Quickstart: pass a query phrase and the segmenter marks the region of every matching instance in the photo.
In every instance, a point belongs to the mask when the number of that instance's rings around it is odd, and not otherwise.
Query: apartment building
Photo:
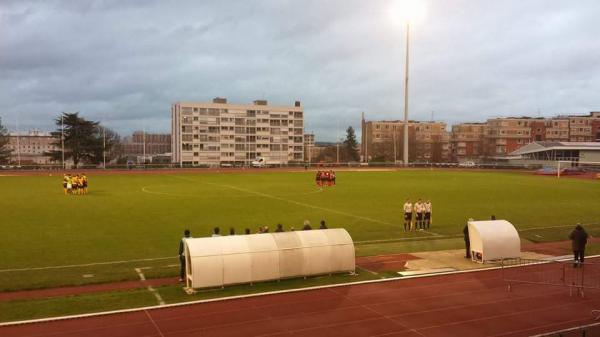
[[[304,162],[304,112],[299,100],[292,106],[270,106],[266,100],[257,100],[250,104],[229,104],[225,98],[216,98],[210,103],[178,102],[171,106],[172,122],[172,161],[187,166],[206,165],[210,166],[225,165],[249,165],[257,158],[262,156],[269,165],[284,165],[290,162]]]
[[[367,121],[363,119],[362,123],[361,144],[361,154],[364,160],[392,161],[395,159],[400,161],[403,156],[404,132],[404,121]],[[428,162],[444,162],[450,159],[449,133],[446,129],[446,124],[442,122],[431,122],[409,121],[408,126],[409,150],[409,158],[411,161]]]
[[[597,140],[595,139],[600,139],[600,135],[598,131],[600,127],[600,112],[592,112],[588,115],[568,116],[569,124],[569,141],[574,142],[592,142]]]
[[[531,132],[532,118],[526,117],[508,117],[506,118],[496,118],[487,120],[487,126],[484,139],[485,147],[485,155],[489,157],[502,157],[531,142]]]
[[[57,151],[61,148],[52,144],[58,140],[47,133],[37,130],[31,130],[26,133],[10,133],[9,138],[8,149],[12,151],[10,159],[12,163],[23,165],[43,165],[52,164],[50,158],[46,153],[50,151]]]
[[[451,150],[451,156],[453,160],[458,162],[471,161],[477,161],[484,155],[484,138],[487,125],[484,123],[461,123],[452,126],[450,146]]]

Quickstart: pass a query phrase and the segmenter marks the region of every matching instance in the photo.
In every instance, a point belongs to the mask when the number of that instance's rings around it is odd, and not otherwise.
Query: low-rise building
[[[404,122],[399,120],[389,121],[366,121],[363,117],[362,126],[361,148],[360,151],[363,156],[363,161],[388,161],[401,160],[403,156],[404,132]],[[409,121],[408,125],[409,151],[409,160],[412,162],[446,162],[450,160],[450,137],[444,122],[422,121]]]
[[[11,152],[10,162],[21,165],[42,165],[55,164],[51,160],[47,153],[51,151],[59,151],[60,147],[53,145],[57,140],[48,133],[37,130],[31,130],[26,133],[10,133],[7,147]]]

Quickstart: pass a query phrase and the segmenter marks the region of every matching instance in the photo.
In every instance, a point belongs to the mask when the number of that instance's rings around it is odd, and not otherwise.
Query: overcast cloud
[[[18,118],[21,129],[36,128],[52,130],[52,119],[62,111],[80,111],[85,117],[100,120],[124,135],[144,127],[149,131],[170,132],[170,104],[179,101],[209,101],[216,96],[227,97],[231,103],[245,103],[264,98],[271,103],[289,105],[300,99],[305,108],[306,131],[316,133],[318,141],[335,140],[338,129],[350,125],[360,128],[360,113],[364,111],[368,119],[402,119],[405,33],[403,26],[394,22],[389,14],[392,0],[286,1],[151,1],[97,0],[49,1],[1,0],[0,5],[0,114],[4,124],[13,129]],[[558,114],[583,114],[600,110],[600,1],[506,0],[426,0],[427,14],[424,20],[411,26],[410,110],[412,119],[435,119],[452,123],[512,115],[551,116]]]

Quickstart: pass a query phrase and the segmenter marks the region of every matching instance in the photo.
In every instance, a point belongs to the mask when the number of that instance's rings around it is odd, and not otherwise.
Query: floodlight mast
[[[410,30],[410,22],[411,21],[407,20],[406,25],[406,46],[405,69],[404,108],[404,126],[403,130],[404,136],[403,158],[404,166],[409,166],[409,161],[408,150],[409,148],[408,143],[409,139],[408,134],[408,115],[409,101],[408,97],[409,75],[409,52]]]

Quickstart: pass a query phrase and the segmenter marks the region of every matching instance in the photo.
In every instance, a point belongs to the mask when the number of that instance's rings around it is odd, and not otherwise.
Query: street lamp
[[[409,65],[410,27],[410,22],[417,22],[423,19],[425,15],[425,9],[423,0],[400,0],[395,2],[392,12],[396,20],[400,19],[400,22],[405,22],[406,32],[406,46],[405,69],[404,107],[404,124],[403,131],[404,135],[403,154],[404,167],[409,165],[408,156],[408,105]]]

